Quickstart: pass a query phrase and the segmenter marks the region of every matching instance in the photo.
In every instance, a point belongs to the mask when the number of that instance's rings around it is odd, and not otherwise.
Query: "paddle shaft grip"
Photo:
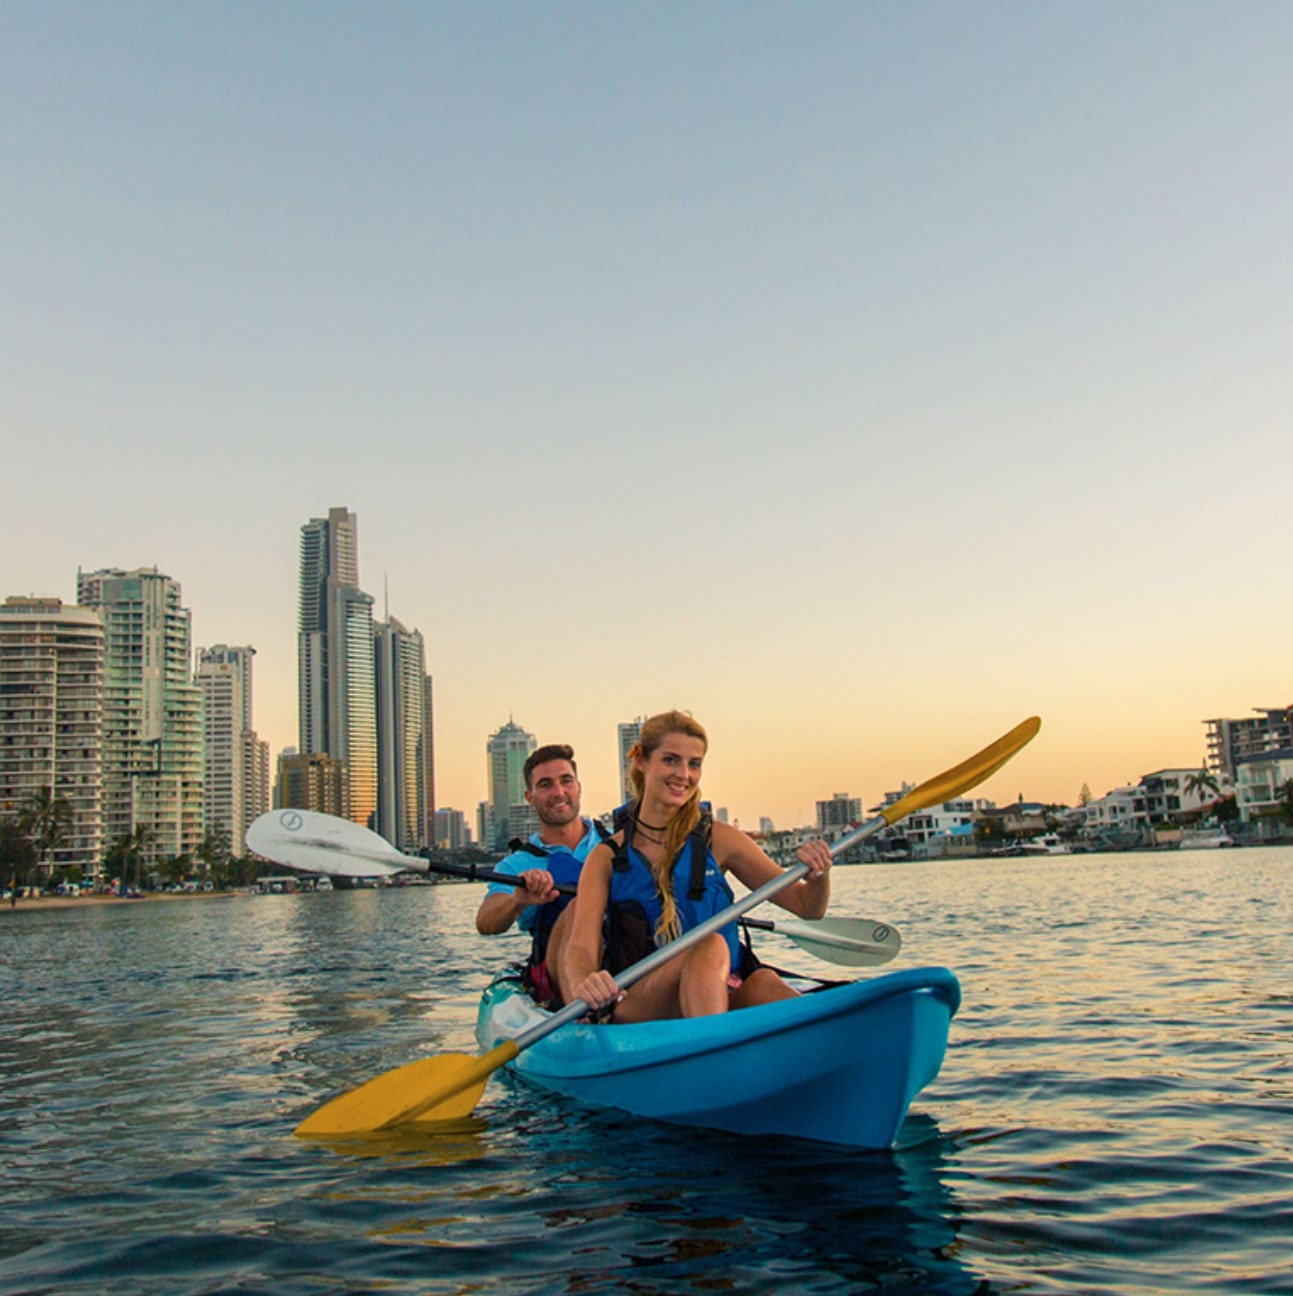
[[[492,869],[479,867],[473,864],[448,864],[437,862],[428,862],[429,871],[444,873],[450,876],[459,876],[472,880],[477,880],[519,887],[523,885],[523,880],[520,876],[500,872]],[[556,885],[557,892],[566,895],[575,895],[578,891],[576,885]]]

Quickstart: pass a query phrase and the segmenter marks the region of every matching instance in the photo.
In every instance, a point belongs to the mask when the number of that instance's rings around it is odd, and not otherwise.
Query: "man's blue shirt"
[[[562,845],[551,845],[543,842],[537,833],[531,835],[528,841],[548,854],[557,851],[569,852],[580,862],[585,860],[594,848],[604,839],[590,820],[580,819],[585,828],[584,836],[573,849]],[[527,851],[514,851],[493,867],[495,871],[515,876],[532,869],[545,869],[545,861]],[[536,921],[538,905],[528,905],[518,917],[517,924],[523,931],[532,932]],[[517,889],[503,883],[490,883],[485,895],[512,893]]]

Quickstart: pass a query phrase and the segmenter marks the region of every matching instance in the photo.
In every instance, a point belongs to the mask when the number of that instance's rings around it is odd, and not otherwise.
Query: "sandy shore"
[[[144,903],[231,898],[241,893],[225,891],[207,892],[165,893],[149,893],[133,899],[110,894],[73,897],[54,896],[37,898],[20,898],[14,906],[7,900],[0,903],[0,916],[22,912],[52,910],[66,908],[81,908],[98,905],[136,905]]]

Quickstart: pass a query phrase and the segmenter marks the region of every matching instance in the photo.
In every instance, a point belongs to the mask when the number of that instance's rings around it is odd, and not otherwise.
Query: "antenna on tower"
[[[384,572],[384,612],[383,619],[388,623],[390,619],[389,614],[389,581],[388,572]]]

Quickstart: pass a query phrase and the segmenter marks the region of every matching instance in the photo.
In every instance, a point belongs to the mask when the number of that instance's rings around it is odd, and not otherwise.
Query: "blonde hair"
[[[650,869],[661,904],[661,915],[654,934],[657,946],[677,938],[681,933],[681,924],[675,903],[672,882],[673,865],[687,838],[701,820],[701,791],[698,783],[686,801],[671,818],[666,829],[663,858],[651,864]],[[672,710],[651,717],[643,724],[639,740],[629,750],[629,777],[635,796],[632,811],[636,821],[644,788],[644,777],[636,762],[636,758],[646,761],[668,735],[679,734],[699,739],[707,750],[708,738],[704,727],[688,713]]]

